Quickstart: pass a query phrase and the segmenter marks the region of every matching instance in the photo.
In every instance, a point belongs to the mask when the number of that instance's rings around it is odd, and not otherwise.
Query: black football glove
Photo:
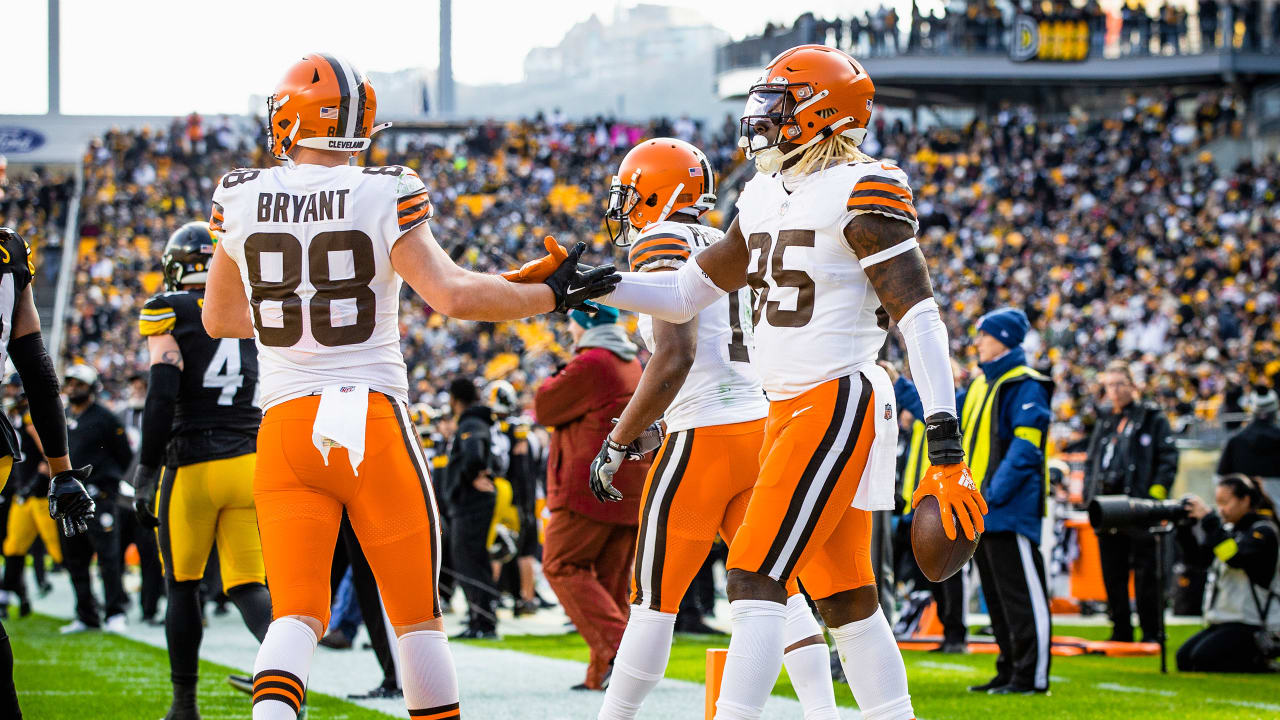
[[[550,276],[543,281],[553,291],[556,302],[555,312],[565,313],[583,306],[584,301],[610,293],[620,280],[613,265],[606,265],[598,267],[580,266],[578,260],[586,248],[586,243],[580,241],[569,251],[567,256]]]
[[[134,478],[135,497],[134,504],[136,518],[140,525],[149,530],[153,530],[159,527],[160,522],[155,513],[155,498],[159,479],[161,472],[160,468],[139,464],[136,468]]]
[[[69,538],[88,530],[88,522],[95,515],[96,506],[83,484],[92,473],[92,465],[57,473],[50,481],[49,498],[49,514],[59,525],[64,536]]]
[[[599,452],[591,464],[589,474],[589,485],[594,496],[601,502],[614,502],[623,500],[623,496],[612,484],[614,476],[629,454],[628,448],[618,444],[606,437]]]

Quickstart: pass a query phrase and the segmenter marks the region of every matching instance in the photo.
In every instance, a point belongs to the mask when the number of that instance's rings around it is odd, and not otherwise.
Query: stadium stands
[[[966,332],[985,309],[1006,303],[1025,307],[1038,333],[1032,343],[1058,382],[1059,439],[1068,443],[1084,430],[1096,391],[1093,374],[1113,357],[1127,359],[1181,426],[1236,410],[1249,385],[1280,382],[1280,322],[1276,313],[1280,256],[1280,166],[1273,158],[1221,172],[1203,144],[1240,131],[1235,99],[1213,94],[1179,115],[1170,96],[1134,98],[1110,117],[1044,121],[1025,108],[1012,108],[962,130],[908,131],[899,126],[875,128],[868,151],[901,162],[916,188],[921,234],[959,357],[972,359]],[[450,146],[411,139],[377,151],[372,163],[415,166],[432,192],[436,210],[433,232],[460,263],[483,271],[511,267],[537,251],[543,234],[592,243],[595,261],[613,255],[599,226],[600,204],[621,151],[643,134],[682,134],[705,147],[723,176],[740,159],[729,126],[709,134],[686,122],[630,126],[598,119],[575,123],[541,118],[475,126]],[[206,217],[212,185],[227,168],[268,162],[255,138],[224,127],[206,133],[196,117],[159,132],[110,132],[87,151],[80,261],[64,356],[85,359],[100,369],[109,395],[146,362],[133,320],[140,305],[159,285],[157,252],[173,228],[194,217]],[[508,375],[521,388],[554,369],[560,351],[554,319],[499,325],[447,321],[406,294],[403,316],[404,347],[417,398],[431,403],[453,375]]]

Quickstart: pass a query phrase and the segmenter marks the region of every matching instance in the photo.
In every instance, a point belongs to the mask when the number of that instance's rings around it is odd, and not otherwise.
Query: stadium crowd
[[[899,159],[913,181],[923,237],[958,355],[971,360],[967,331],[984,310],[1007,303],[1025,308],[1035,326],[1031,346],[1059,383],[1054,405],[1067,442],[1083,437],[1098,393],[1093,375],[1112,358],[1124,358],[1179,428],[1238,410],[1251,385],[1274,387],[1280,374],[1280,328],[1276,319],[1280,165],[1271,157],[1221,172],[1202,144],[1218,135],[1239,133],[1239,102],[1228,93],[1200,98],[1188,113],[1175,113],[1172,97],[1135,97],[1114,116],[1053,122],[1036,118],[1027,108],[1008,108],[967,128],[921,132],[878,121],[867,148],[873,155]],[[575,123],[541,116],[513,123],[477,125],[454,144],[405,136],[377,148],[372,162],[405,164],[418,170],[433,194],[435,235],[460,263],[485,271],[511,267],[535,254],[545,233],[566,243],[588,240],[594,262],[613,257],[598,220],[605,189],[621,152],[642,135],[678,134],[704,146],[723,179],[740,158],[730,124],[708,130],[686,120],[638,126],[598,119]],[[142,302],[159,287],[159,251],[172,228],[206,214],[213,183],[228,168],[268,163],[254,135],[240,132],[224,119],[210,127],[195,116],[162,130],[114,131],[93,142],[86,155],[81,231],[84,242],[68,324],[65,360],[84,359],[101,373],[107,398],[123,404],[127,378],[145,370],[145,352],[134,321]],[[448,321],[406,292],[402,318],[404,348],[417,400],[441,406],[449,379],[459,376],[511,379],[526,406],[533,386],[562,362],[570,345],[545,318],[499,325]]]

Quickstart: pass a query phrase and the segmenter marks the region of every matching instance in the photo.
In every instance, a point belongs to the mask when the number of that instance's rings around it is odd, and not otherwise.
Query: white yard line
[[[452,649],[460,685],[462,706],[467,716],[495,720],[578,720],[595,717],[603,697],[599,693],[569,691],[570,687],[583,681],[585,663],[541,657],[509,650],[452,643]],[[344,699],[348,693],[365,692],[381,683],[381,673],[371,649],[333,650],[321,647],[317,649],[308,685],[312,690]],[[225,617],[209,616],[201,648],[201,658],[243,670],[251,669],[258,646],[233,607]],[[702,684],[666,678],[648,697],[640,718],[683,720],[702,720],[704,713],[704,688]],[[513,620],[503,617],[500,630],[509,634],[552,634],[564,625],[563,613],[547,610],[527,619]],[[74,600],[66,575],[53,575],[54,593],[34,602],[38,612],[62,618],[72,618]],[[158,647],[166,647],[163,627],[146,626],[137,621],[136,603],[130,608],[131,621],[124,636]],[[801,718],[798,701],[772,696],[764,711],[767,718]],[[403,717],[405,712],[402,700],[350,701],[393,717]],[[446,616],[446,630],[451,634],[461,630],[459,614]],[[851,720],[861,717],[855,710],[841,707],[841,718]],[[168,693],[164,678],[154,678],[158,692]],[[363,634],[356,644],[362,647],[365,641]]]
[[[1227,704],[1240,707],[1244,707],[1263,710],[1280,713],[1280,704],[1276,704],[1252,701],[1212,698],[1208,698],[1207,701],[1213,703]]]
[[[1094,686],[1100,689],[1124,693],[1149,694],[1164,697],[1172,697],[1178,694],[1173,691],[1155,689],[1132,686],[1127,686],[1114,683],[1096,683]]]

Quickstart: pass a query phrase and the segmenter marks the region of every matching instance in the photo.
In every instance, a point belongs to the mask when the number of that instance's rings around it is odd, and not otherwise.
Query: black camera
[[[1156,527],[1166,520],[1176,524],[1189,520],[1189,511],[1182,499],[1160,500],[1128,497],[1121,494],[1095,497],[1088,506],[1088,514],[1091,526],[1097,530]]]

